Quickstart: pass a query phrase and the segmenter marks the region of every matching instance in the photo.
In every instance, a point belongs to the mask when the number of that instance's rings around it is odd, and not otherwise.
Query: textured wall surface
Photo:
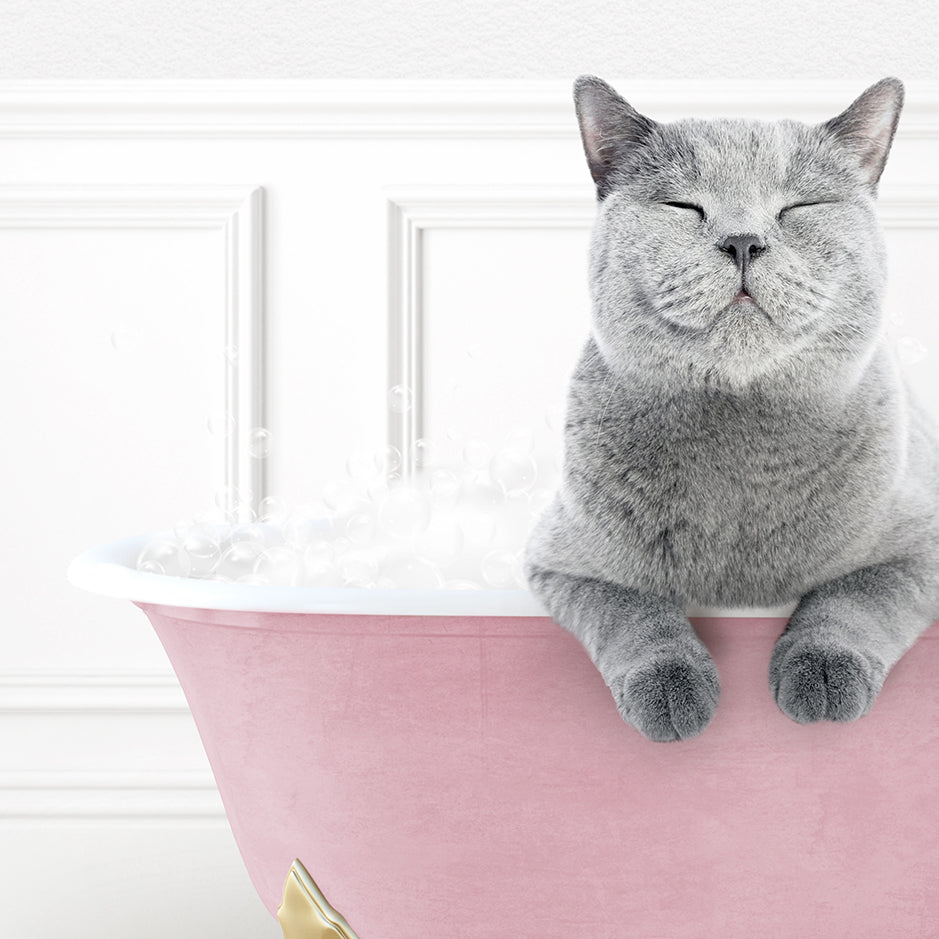
[[[475,79],[480,78],[568,78],[584,72],[650,79],[673,78],[876,78],[891,73],[908,80],[938,77],[939,17],[929,0],[903,0],[891,5],[869,0],[848,4],[821,4],[814,0],[749,5],[681,0],[634,3],[611,0],[427,0],[349,4],[346,0],[93,0],[65,5],[58,0],[5,0],[0,7],[0,79],[317,78]]]

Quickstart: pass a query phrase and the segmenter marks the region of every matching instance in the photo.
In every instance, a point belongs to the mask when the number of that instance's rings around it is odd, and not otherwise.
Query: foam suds
[[[397,476],[401,456],[391,447],[379,453],[353,456],[347,462],[347,477],[325,487],[318,503],[290,506],[275,498],[263,499],[256,516],[229,493],[219,493],[216,509],[186,521],[148,543],[138,558],[137,569],[151,573],[253,584],[322,587],[361,587],[435,589],[509,589],[525,587],[521,568],[522,554],[529,531],[555,494],[558,473],[556,463],[543,458],[539,469],[529,436],[515,434],[495,451],[482,441],[469,441],[461,448],[459,463],[440,464],[431,443],[419,440],[414,449],[415,477],[406,483]]]

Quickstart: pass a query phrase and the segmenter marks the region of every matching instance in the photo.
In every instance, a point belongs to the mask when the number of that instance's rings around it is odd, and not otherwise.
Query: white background
[[[934,79],[936,50],[939,46],[939,19],[930,0],[908,0],[887,4],[871,0],[823,5],[814,0],[742,5],[706,0],[661,0],[626,4],[619,0],[419,0],[354,4],[339,0],[231,0],[225,4],[214,0],[92,0],[70,5],[54,0],[4,0],[0,36],[0,78],[170,78],[565,79],[590,71],[629,78],[746,80],[875,78],[894,73],[904,79]]]
[[[801,2],[769,9],[696,3],[435,3],[360,5],[341,3],[29,3],[8,0],[0,10],[0,386],[4,392],[0,638],[0,935],[15,937],[271,937],[281,934],[253,892],[231,840],[194,727],[161,649],[143,616],[129,604],[81,594],[63,582],[67,560],[88,545],[167,525],[208,505],[223,485],[252,475],[272,493],[301,502],[342,473],[346,455],[411,431],[386,412],[386,389],[405,373],[418,381],[426,435],[505,436],[520,427],[534,428],[548,460],[554,433],[544,417],[560,409],[566,377],[587,331],[585,261],[592,195],[570,104],[569,84],[580,72],[597,72],[654,118],[730,113],[823,120],[884,74],[907,80],[908,104],[881,193],[891,259],[890,314],[914,383],[939,415],[939,338],[932,281],[939,247],[939,86],[934,73],[939,23],[926,4],[833,6]],[[388,348],[414,315],[423,323],[421,354],[412,361]],[[271,431],[270,456],[258,462],[245,453],[245,436],[255,418]],[[210,433],[228,406],[240,423],[229,436]],[[253,329],[266,338],[261,367],[249,362]],[[238,406],[225,394],[232,381],[241,382]]]

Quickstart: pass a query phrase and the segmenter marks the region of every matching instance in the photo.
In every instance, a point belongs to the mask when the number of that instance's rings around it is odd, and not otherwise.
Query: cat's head
[[[598,212],[591,253],[594,335],[607,361],[620,373],[656,372],[668,378],[742,389],[761,376],[784,372],[806,376],[828,365],[837,368],[863,359],[880,335],[886,257],[874,207],[877,185],[886,161],[902,106],[903,85],[891,77],[874,84],[840,115],[822,124],[722,119],[660,123],[638,113],[604,81],[586,75],[574,83],[575,104],[588,164],[597,188]]]

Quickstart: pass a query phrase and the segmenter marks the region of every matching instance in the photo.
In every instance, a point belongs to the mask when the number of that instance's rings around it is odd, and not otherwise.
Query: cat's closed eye
[[[823,205],[831,204],[838,200],[829,199],[821,200],[809,202],[795,203],[784,207],[777,213],[777,220],[782,220],[785,214],[794,209],[798,209],[814,207]]]
[[[705,218],[705,213],[703,208],[696,204],[678,201],[666,201],[661,204],[674,208],[684,210],[690,210],[696,212],[702,220]]]

